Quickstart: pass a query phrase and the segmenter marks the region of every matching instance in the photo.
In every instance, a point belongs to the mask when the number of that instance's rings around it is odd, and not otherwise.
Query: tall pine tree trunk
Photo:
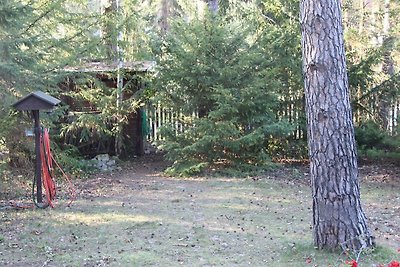
[[[357,251],[362,248],[373,246],[373,238],[368,228],[365,216],[361,206],[358,176],[358,170],[351,109],[350,105],[341,17],[341,10],[340,1],[334,0],[301,0],[301,16],[304,83],[305,87],[309,153],[310,153],[313,202],[313,236],[315,246],[319,248],[339,248]]]

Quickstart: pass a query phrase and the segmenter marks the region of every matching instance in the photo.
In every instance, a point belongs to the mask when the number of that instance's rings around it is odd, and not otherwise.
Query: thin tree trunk
[[[116,103],[118,112],[117,131],[116,140],[117,140],[116,145],[116,155],[119,156],[121,155],[123,149],[123,145],[124,133],[123,133],[122,112],[123,106],[122,108],[123,101],[124,77],[122,69],[124,60],[124,53],[123,48],[121,44],[123,40],[123,33],[121,27],[121,17],[123,13],[123,0],[112,0],[116,2],[116,22],[118,30],[117,35],[117,43],[116,47],[117,53],[117,63],[118,61],[117,70],[117,99]]]
[[[165,35],[169,30],[169,21],[168,23],[169,15],[169,0],[162,0],[161,4],[161,8],[160,13],[161,11],[160,20],[160,27],[162,35]]]
[[[358,171],[355,140],[349,96],[342,27],[340,1],[332,0],[301,0],[301,16],[304,82],[305,88],[309,152],[310,154],[313,202],[313,235],[315,247],[332,249],[336,248],[349,249],[354,251],[373,246],[374,242],[361,206],[358,176]]]
[[[360,16],[358,28],[358,33],[361,34],[362,34],[362,33],[364,29],[364,0],[360,0],[359,3],[359,12]]]
[[[121,46],[122,36],[122,32],[120,28],[121,14],[123,0],[109,0],[109,6],[105,10],[105,14],[108,18],[105,26],[107,51],[107,55],[108,59],[112,61],[117,63],[117,67],[116,96],[116,101],[117,113],[115,114],[116,118],[115,122],[116,126],[115,143],[115,154],[119,157],[122,151],[123,141],[122,130],[123,132],[123,126],[121,122],[121,118],[123,94],[123,76],[121,70],[123,63],[123,50]]]
[[[106,47],[107,59],[113,61],[117,61],[118,55],[117,42],[118,34],[115,21],[117,20],[118,13],[117,8],[117,0],[109,0],[109,5],[104,11],[105,16],[107,17],[106,22],[103,28],[103,30],[105,37]]]
[[[390,0],[385,0],[384,6],[383,29],[382,35],[380,39],[380,45],[383,45],[385,50],[382,67],[382,71],[388,79],[394,74],[394,63],[391,55],[393,43],[393,41],[390,35]],[[390,114],[391,96],[386,91],[379,96],[378,110],[380,121],[382,122],[382,126],[384,130],[390,130],[391,123]]]

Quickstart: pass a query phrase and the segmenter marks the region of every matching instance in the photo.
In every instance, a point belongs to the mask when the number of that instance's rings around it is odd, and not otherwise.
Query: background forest
[[[51,128],[54,144],[63,163],[75,171],[86,167],[79,159],[89,156],[82,147],[110,142],[115,155],[119,155],[125,144],[121,136],[131,114],[139,111],[146,116],[143,130],[149,142],[163,150],[173,165],[169,168],[169,172],[184,175],[196,174],[206,169],[237,169],[243,171],[254,171],[274,160],[292,159],[300,160],[307,159],[303,87],[301,68],[301,55],[298,1],[261,0],[247,1],[226,0],[216,1],[156,0],[151,1],[123,0],[60,0],[54,1],[4,0],[0,9],[0,161],[14,167],[25,167],[33,156],[32,141],[25,136],[25,129],[33,126],[27,114],[16,113],[10,105],[29,92],[41,90],[61,99],[73,99],[75,111],[66,102],[51,114],[43,114],[44,125]],[[399,34],[399,3],[395,1],[352,0],[343,2],[346,47],[352,106],[360,157],[374,160],[385,158],[399,162],[400,156],[399,114],[400,110],[400,91],[399,68],[400,57]],[[95,62],[118,66],[106,76],[116,83],[116,88],[106,87],[98,76],[82,70],[84,65]],[[122,66],[127,62],[134,64],[150,63],[145,72],[128,73]],[[71,79],[74,84],[73,88],[65,86]]]

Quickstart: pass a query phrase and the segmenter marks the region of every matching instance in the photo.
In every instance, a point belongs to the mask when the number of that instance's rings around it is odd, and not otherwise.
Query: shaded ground
[[[282,167],[259,177],[246,179],[232,178],[198,178],[188,179],[164,177],[159,173],[165,166],[158,158],[146,158],[131,165],[120,172],[96,175],[86,181],[80,181],[78,186],[79,196],[71,208],[66,207],[64,199],[55,209],[39,210],[26,209],[22,210],[5,209],[7,202],[1,197],[3,205],[0,211],[0,266],[329,266],[344,266],[345,261],[353,256],[319,252],[313,249],[311,243],[311,200],[306,167]],[[361,168],[362,180],[362,200],[379,245],[386,247],[374,255],[362,255],[361,260],[369,266],[373,263],[386,263],[398,256],[397,250],[400,246],[400,169],[390,166],[365,166]]]

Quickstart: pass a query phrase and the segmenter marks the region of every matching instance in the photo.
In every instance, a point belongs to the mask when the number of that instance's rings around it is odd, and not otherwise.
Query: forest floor
[[[160,158],[153,156],[134,161],[117,172],[96,174],[87,179],[75,181],[79,196],[70,208],[66,206],[67,201],[61,191],[61,199],[54,209],[16,209],[9,205],[10,201],[24,196],[23,190],[13,194],[5,185],[0,190],[0,266],[208,266],[346,266],[346,260],[354,259],[356,254],[339,252],[321,252],[312,247],[311,214],[311,192],[307,167],[283,165],[258,177],[248,178],[207,177],[189,178],[164,177],[162,171],[166,165]],[[365,165],[360,168],[362,199],[369,222],[379,247],[374,251],[361,254],[359,266],[376,266],[400,259],[400,168],[390,165]],[[15,188],[20,178],[13,182]],[[21,181],[20,186],[29,186]]]

